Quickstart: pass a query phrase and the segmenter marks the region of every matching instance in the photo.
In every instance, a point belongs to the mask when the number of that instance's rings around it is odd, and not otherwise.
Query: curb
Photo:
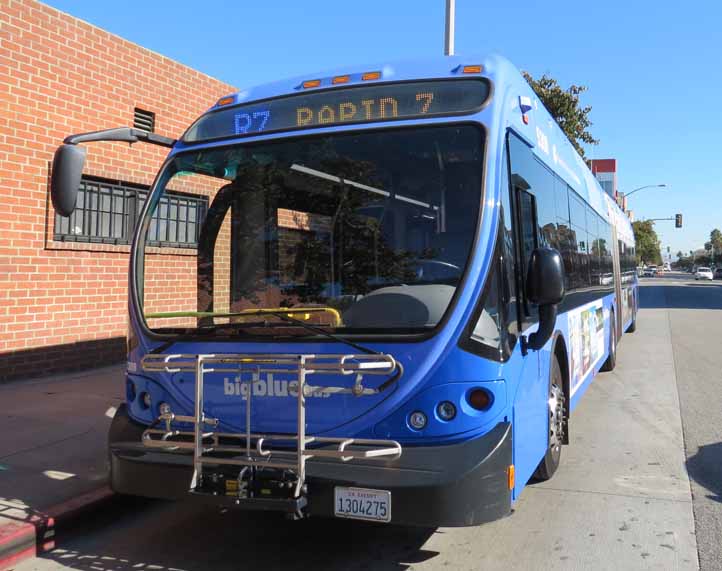
[[[12,521],[0,526],[0,569],[6,569],[19,562],[29,558],[35,557],[37,553],[36,534],[36,527],[32,523]]]
[[[107,485],[100,488],[80,495],[46,509],[41,512],[31,516],[27,521],[10,521],[5,524],[0,524],[0,570],[8,569],[17,563],[54,549],[56,544],[56,532],[71,523],[77,518],[98,507],[114,497],[112,490]]]

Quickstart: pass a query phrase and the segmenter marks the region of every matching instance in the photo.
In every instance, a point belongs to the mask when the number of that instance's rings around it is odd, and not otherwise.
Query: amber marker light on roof
[[[350,80],[350,76],[348,75],[341,75],[343,76],[338,76],[333,78],[332,80],[332,84],[344,84],[349,82]]]
[[[235,98],[234,96],[227,96],[218,100],[217,104],[218,106],[222,106],[227,105],[234,102]]]
[[[316,80],[312,80],[304,81],[302,85],[304,89],[308,88],[312,88],[319,87],[321,83],[321,80],[317,79]]]
[[[462,72],[466,74],[469,73],[481,73],[483,69],[484,68],[480,65],[467,65],[462,68]]]
[[[363,74],[362,76],[362,80],[365,81],[373,80],[377,80],[381,78],[381,72],[377,71],[373,72],[368,72]]]

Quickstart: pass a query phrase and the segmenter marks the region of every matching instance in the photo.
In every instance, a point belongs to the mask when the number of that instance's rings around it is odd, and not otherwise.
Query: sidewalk
[[[0,386],[0,483],[0,570],[20,559],[34,555],[36,547],[50,546],[56,520],[111,495],[107,487],[106,441],[108,428],[117,406],[123,401],[123,364],[27,381],[17,381]]]

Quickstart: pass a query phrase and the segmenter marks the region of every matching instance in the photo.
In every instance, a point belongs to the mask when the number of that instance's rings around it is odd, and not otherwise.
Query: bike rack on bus
[[[331,458],[346,462],[355,460],[398,459],[403,451],[399,442],[391,440],[312,436],[306,434],[306,397],[310,395],[350,394],[359,397],[378,394],[397,381],[401,375],[401,366],[392,356],[384,354],[345,355],[279,354],[148,354],[142,360],[142,370],[150,372],[195,372],[195,416],[178,415],[169,410],[162,411],[154,424],[143,432],[142,439],[143,446],[166,451],[193,450],[193,474],[190,486],[190,493],[203,493],[203,465],[241,467],[237,482],[226,495],[233,495],[236,504],[254,501],[248,494],[248,478],[255,475],[257,469],[289,470],[295,475],[295,482],[290,483],[288,510],[301,517],[305,504],[306,461],[311,458]],[[297,434],[261,434],[252,432],[251,417],[254,384],[261,380],[261,374],[281,374],[288,377],[289,394],[297,393]],[[204,411],[204,386],[206,373],[233,373],[245,387],[245,432],[217,432],[221,420],[207,416]],[[353,381],[341,386],[310,385],[306,382],[309,376],[340,375]],[[388,380],[375,388],[363,384],[367,376],[389,376]],[[173,429],[172,422],[193,424],[193,432]],[[165,429],[155,428],[161,422],[165,422]],[[259,502],[270,502],[265,498],[258,498]]]

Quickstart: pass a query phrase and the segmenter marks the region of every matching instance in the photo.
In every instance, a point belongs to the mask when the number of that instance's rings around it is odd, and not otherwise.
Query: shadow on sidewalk
[[[26,523],[36,525],[44,522],[47,517],[45,513],[35,509],[25,504],[19,500],[11,499],[0,497],[0,525],[11,522],[18,523]]]
[[[704,282],[688,284],[683,283],[659,285],[641,285],[640,290],[640,309],[689,309],[722,310],[722,282]]]
[[[122,402],[124,387],[122,366],[111,366],[86,371],[9,383],[0,385],[0,400],[7,405],[0,414],[0,432],[6,437],[0,440],[0,500],[11,506],[25,506],[28,514],[53,508],[104,487],[107,481],[107,432],[117,406]],[[0,510],[7,516],[12,508],[0,504]]]
[[[422,547],[437,530],[328,519],[310,519],[302,521],[287,521],[277,514],[223,511],[213,507],[118,497],[118,504],[79,527],[56,549],[41,557],[80,571],[195,571],[235,569],[291,570],[298,569],[368,569],[384,571],[399,571],[436,557],[439,553]],[[96,530],[104,528],[108,530],[99,534]]]
[[[689,475],[692,479],[711,493],[707,497],[718,502],[722,503],[722,441],[714,444],[706,445],[700,447],[695,455],[691,456],[686,462]]]

